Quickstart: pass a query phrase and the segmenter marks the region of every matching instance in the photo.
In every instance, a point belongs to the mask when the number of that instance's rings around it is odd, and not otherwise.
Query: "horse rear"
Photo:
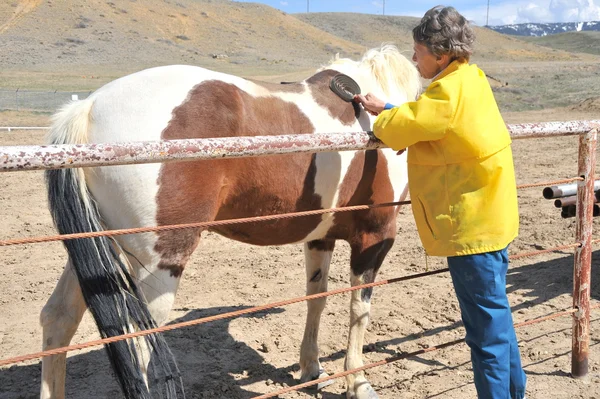
[[[209,221],[397,200],[406,194],[406,160],[388,151],[304,154],[206,161],[103,167],[86,170],[65,169],[47,172],[50,206],[57,228],[62,234],[110,229]],[[89,143],[369,130],[371,118],[355,105],[342,101],[329,90],[329,81],[340,69],[356,79],[365,91],[376,91],[399,103],[415,96],[419,77],[410,63],[400,56],[402,69],[389,67],[391,73],[400,74],[410,85],[399,83],[384,88],[368,63],[339,62],[298,84],[278,85],[255,82],[194,67],[178,66],[150,69],[115,81],[103,87],[87,99],[67,106],[57,117],[50,134],[52,143]],[[68,345],[86,308],[90,309],[102,336],[112,336],[163,324],[167,320],[184,267],[199,242],[201,229],[191,229],[104,238],[65,241],[69,258],[62,277],[42,313],[45,349]],[[308,295],[327,290],[327,274],[335,239],[347,240],[351,248],[351,284],[372,282],[395,237],[395,208],[382,208],[350,214],[324,215],[222,227],[213,229],[225,237],[257,245],[305,244]],[[106,347],[126,398],[150,397],[147,372],[151,357],[157,389],[167,398],[183,396],[183,390],[175,360],[161,335],[153,335],[131,342],[122,341]],[[300,357],[303,381],[324,375],[318,359],[318,327],[325,299],[310,301]],[[370,290],[352,293],[350,332],[346,368],[362,366],[362,342],[369,311]],[[58,355],[42,360],[42,397],[64,397],[65,355]],[[361,398],[376,395],[361,373],[348,378],[348,396]],[[385,66],[385,57],[378,62]]]

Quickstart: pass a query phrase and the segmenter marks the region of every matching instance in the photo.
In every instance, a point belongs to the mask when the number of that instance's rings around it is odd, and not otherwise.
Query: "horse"
[[[390,149],[263,156],[262,157],[49,170],[45,174],[50,212],[60,234],[209,221],[403,200],[407,194],[406,154],[398,155]],[[330,89],[330,80],[340,72],[353,78],[361,88],[398,105],[416,98],[422,85],[416,67],[392,44],[368,50],[359,61],[337,56],[306,80],[289,84],[265,83],[192,66],[176,65],[151,68],[111,81],[84,99],[67,104],[55,114],[47,141],[51,144],[101,143],[243,136],[362,131],[371,129],[374,117],[356,103],[344,101]],[[102,338],[163,325],[167,321],[185,265],[198,245],[203,228],[72,240],[63,241],[68,255],[64,271],[40,315],[44,351],[69,344],[86,309],[90,310]],[[250,244],[266,246],[303,243],[305,256],[307,295],[326,292],[328,272],[336,239],[350,244],[350,280],[352,286],[372,282],[395,239],[397,206],[333,214],[315,215],[292,219],[220,226],[208,229],[228,238]],[[169,399],[185,396],[178,366],[162,334],[152,334],[142,338],[112,343],[105,347],[125,398],[150,398],[157,392]],[[319,361],[318,337],[320,320],[326,298],[307,301],[307,314],[299,361],[302,382],[327,376]],[[345,370],[363,366],[362,345],[369,316],[372,288],[353,291]],[[41,398],[63,398],[65,393],[66,354],[60,354],[42,359]],[[377,394],[361,372],[347,376],[347,398],[377,398]]]

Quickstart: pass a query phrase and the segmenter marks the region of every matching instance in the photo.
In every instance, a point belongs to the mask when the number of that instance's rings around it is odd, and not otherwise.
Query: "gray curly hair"
[[[413,29],[413,38],[415,42],[425,45],[434,55],[438,56],[444,54],[448,54],[452,60],[468,61],[473,51],[473,45],[475,38],[475,34],[468,20],[459,13],[455,8],[442,6],[441,5],[432,8],[425,13],[418,26]]]

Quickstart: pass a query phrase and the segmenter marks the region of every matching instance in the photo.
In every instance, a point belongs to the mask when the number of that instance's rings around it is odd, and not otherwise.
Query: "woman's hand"
[[[366,111],[372,115],[378,115],[382,111],[383,111],[386,103],[370,93],[365,95],[359,94],[355,95],[354,102],[361,104]]]

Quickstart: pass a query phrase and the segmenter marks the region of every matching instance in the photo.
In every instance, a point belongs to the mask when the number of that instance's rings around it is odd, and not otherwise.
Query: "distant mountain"
[[[593,21],[589,22],[580,22],[558,23],[529,23],[493,26],[488,26],[488,28],[497,32],[504,34],[520,36],[545,36],[555,34],[568,32],[591,31],[600,31],[600,21]]]

